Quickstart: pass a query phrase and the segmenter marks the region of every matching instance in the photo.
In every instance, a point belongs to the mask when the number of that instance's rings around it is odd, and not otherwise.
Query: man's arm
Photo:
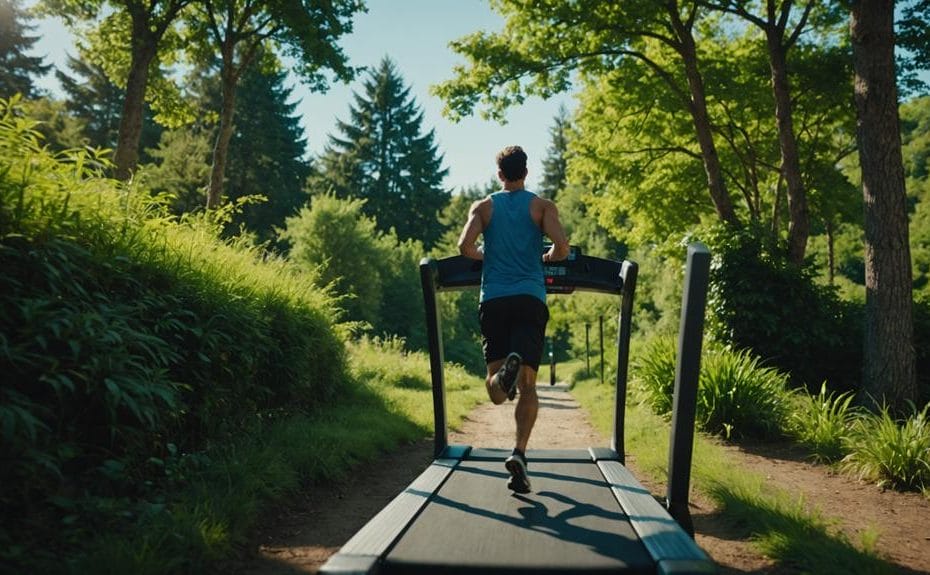
[[[543,262],[554,261],[564,260],[569,255],[569,242],[560,221],[556,204],[548,200],[544,200],[545,202],[543,210],[542,225],[542,230],[549,238],[552,242],[550,249],[543,256]]]
[[[473,203],[470,209],[468,219],[460,235],[458,242],[460,254],[472,259],[479,260],[483,260],[483,251],[476,244],[477,239],[484,229],[484,222],[482,216],[483,199]]]

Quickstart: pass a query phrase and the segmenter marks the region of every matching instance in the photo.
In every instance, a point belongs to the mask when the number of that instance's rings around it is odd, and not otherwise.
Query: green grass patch
[[[695,439],[692,473],[692,486],[708,496],[719,507],[717,512],[733,525],[741,527],[746,538],[751,539],[759,552],[801,572],[821,573],[838,572],[857,574],[895,573],[895,567],[877,558],[874,549],[874,538],[865,537],[857,545],[831,526],[830,520],[817,511],[810,511],[804,503],[785,491],[767,483],[764,477],[750,472],[733,473],[736,465],[712,439],[699,434]],[[655,483],[664,485],[667,479],[669,425],[666,419],[653,413],[645,404],[631,400],[627,404],[625,439],[628,456],[632,456],[638,470]],[[612,408],[614,388],[590,379],[578,379],[573,388],[573,394],[589,413],[596,428],[604,434],[612,433],[613,417]]]
[[[700,371],[696,415],[698,429],[728,438],[750,437],[771,438],[783,435],[790,407],[791,393],[787,388],[788,376],[774,369],[766,367],[748,351],[737,351],[709,342],[705,346]],[[671,336],[659,336],[650,339],[632,355],[631,378],[641,396],[661,415],[671,412],[677,356],[677,339]]]
[[[90,544],[63,564],[49,556],[39,565],[44,573],[199,573],[209,570],[217,560],[231,556],[244,542],[262,509],[278,502],[309,482],[328,482],[342,480],[355,466],[377,460],[378,456],[402,443],[428,436],[433,425],[428,356],[420,353],[404,353],[399,342],[363,342],[349,346],[353,381],[337,404],[315,412],[257,419],[230,443],[197,455],[186,467],[183,489],[149,508],[147,514],[123,522],[123,528],[95,535]],[[449,422],[452,427],[460,424],[464,415],[486,397],[481,380],[456,366],[446,367]],[[169,464],[175,468],[184,467],[176,461]]]

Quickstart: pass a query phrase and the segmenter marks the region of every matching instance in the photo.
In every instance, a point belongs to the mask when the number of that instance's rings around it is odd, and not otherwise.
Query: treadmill
[[[614,424],[611,446],[582,449],[528,449],[528,469],[535,491],[521,496],[507,489],[504,462],[510,450],[448,444],[443,371],[443,350],[436,292],[478,287],[481,277],[481,262],[457,256],[440,259],[423,258],[420,267],[429,339],[435,427],[433,463],[322,566],[320,574],[442,574],[595,573],[683,575],[717,573],[713,562],[694,542],[688,499],[697,381],[710,254],[700,243],[689,246],[678,351],[667,497],[661,502],[639,483],[624,465],[623,431],[632,307],[638,266],[633,262],[603,259],[584,255],[573,245],[567,260],[543,264],[548,293],[568,294],[580,289],[620,296]]]

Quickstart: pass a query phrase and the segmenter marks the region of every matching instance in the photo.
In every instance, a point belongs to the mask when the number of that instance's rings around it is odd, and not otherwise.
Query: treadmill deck
[[[534,491],[525,495],[511,493],[506,487],[508,476],[503,464],[506,454],[490,454],[494,449],[482,451],[460,462],[385,558],[382,567],[383,573],[515,573],[564,572],[581,569],[585,572],[655,573],[655,564],[618,503],[599,468],[586,452],[579,452],[580,457],[552,458],[534,461],[533,452],[529,453],[529,473]]]

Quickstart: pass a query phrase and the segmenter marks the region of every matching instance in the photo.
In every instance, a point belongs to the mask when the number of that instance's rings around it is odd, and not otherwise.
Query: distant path
[[[592,446],[607,446],[607,441],[591,425],[585,413],[569,392],[566,384],[562,383],[552,386],[545,384],[537,384],[537,392],[540,402],[540,411],[529,444],[528,449],[585,448]],[[449,433],[450,442],[490,448],[512,448],[515,440],[515,430],[514,409],[516,401],[497,406],[489,402],[479,406],[467,416],[460,431]]]

